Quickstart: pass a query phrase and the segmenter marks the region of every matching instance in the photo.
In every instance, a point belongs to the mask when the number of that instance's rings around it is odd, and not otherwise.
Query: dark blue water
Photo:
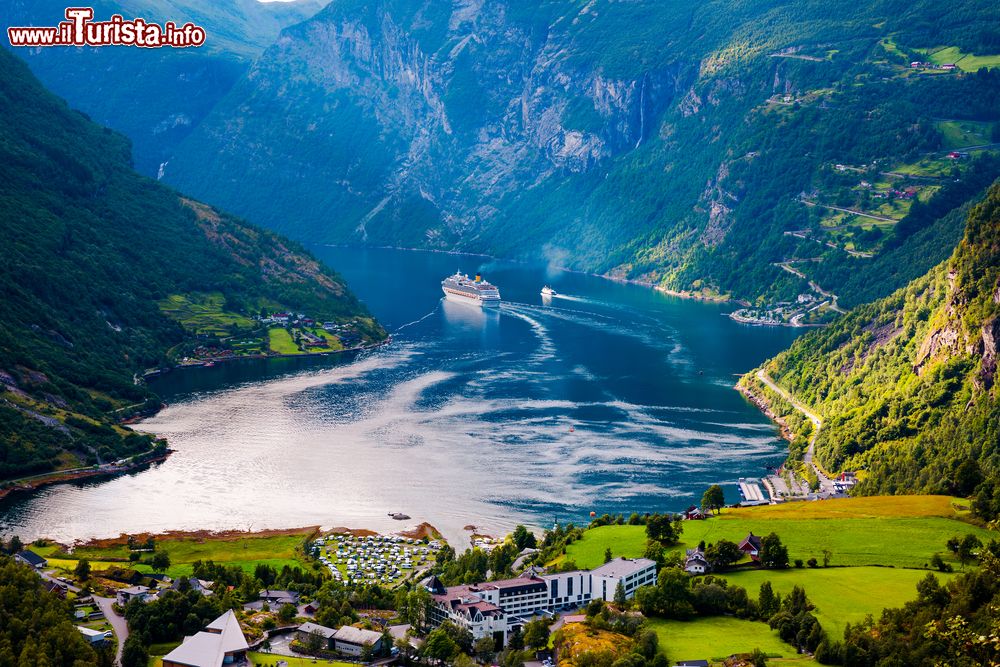
[[[740,476],[759,476],[784,458],[786,448],[770,422],[732,388],[737,376],[789,345],[796,331],[741,325],[724,316],[729,306],[681,300],[640,286],[622,284],[584,275],[463,256],[410,251],[321,248],[315,251],[339,271],[394,337],[391,346],[347,359],[289,359],[241,362],[170,374],[155,385],[171,406],[140,427],[167,437],[178,453],[155,469],[100,484],[55,487],[1,509],[0,519],[24,534],[71,538],[139,530],[292,526],[317,524],[400,528],[386,514],[398,510],[436,525],[454,538],[467,523],[501,531],[519,521],[548,526],[553,520],[587,522],[589,513],[676,510],[697,502],[708,484],[725,483],[728,500],[738,500],[734,484]],[[505,303],[497,312],[441,300],[440,279],[456,270],[482,274],[500,288]],[[548,283],[561,295],[544,301],[538,291]]]

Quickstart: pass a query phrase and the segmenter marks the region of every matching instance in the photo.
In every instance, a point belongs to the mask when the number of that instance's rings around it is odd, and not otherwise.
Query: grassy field
[[[946,149],[958,149],[990,143],[993,124],[988,122],[946,120],[948,121],[938,121],[936,125],[943,135],[943,144]]]
[[[701,659],[720,660],[735,653],[750,652],[757,647],[769,655],[782,656],[782,659],[768,659],[768,665],[790,667],[811,667],[819,664],[810,659],[798,656],[793,648],[781,641],[777,634],[764,623],[725,617],[711,617],[688,622],[659,619],[652,619],[649,624],[657,633],[661,648],[671,662]]]
[[[964,53],[957,47],[946,47],[935,50],[928,50],[928,57],[931,62],[937,65],[950,64],[956,64],[958,68],[966,72],[974,72],[983,67],[991,68],[1000,67],[1000,54],[992,55],[977,55]]]
[[[207,334],[219,336],[227,336],[231,334],[233,325],[242,329],[250,329],[254,327],[254,321],[240,315],[224,311],[225,299],[221,293],[197,294],[171,295],[158,303],[161,311],[181,324],[186,330],[199,334]]]
[[[822,560],[824,547],[832,552],[831,565],[844,566],[876,565],[919,568],[925,567],[935,552],[950,558],[944,543],[952,536],[973,533],[985,541],[1000,535],[961,521],[962,512],[956,509],[950,498],[926,496],[895,497],[846,499],[727,510],[719,516],[703,521],[685,522],[681,544],[675,549],[693,548],[701,541],[714,542],[722,538],[737,542],[751,532],[761,536],[775,531],[789,548],[789,558],[807,560],[812,557]],[[587,531],[583,538],[568,547],[566,557],[584,569],[602,564],[605,549],[610,548],[615,556],[637,557],[644,552],[646,539],[644,526],[606,526]]]
[[[268,333],[269,337],[269,346],[272,351],[279,354],[285,354],[289,355],[302,354],[302,351],[297,347],[292,338],[290,333],[284,328],[271,328]]]
[[[248,652],[248,659],[250,664],[257,667],[262,667],[268,665],[276,665],[282,660],[287,667],[311,667],[315,665],[331,665],[337,667],[357,667],[357,663],[350,663],[318,658],[291,657],[259,652]]]
[[[192,573],[192,564],[198,560],[209,560],[230,566],[237,565],[249,573],[259,564],[267,564],[278,569],[286,565],[306,567],[296,550],[311,530],[306,529],[291,534],[281,535],[170,537],[157,538],[156,548],[166,551],[170,557],[171,564],[166,573],[171,577],[188,576]],[[49,564],[71,572],[80,558],[87,558],[95,569],[105,569],[109,567],[128,567],[128,547],[124,544],[104,544],[77,547],[70,558],[50,557]],[[145,565],[135,564],[134,569],[143,572],[150,572],[151,568]],[[49,547],[47,551],[51,554],[53,548]]]
[[[778,572],[772,571],[749,570],[727,574],[726,578],[732,583],[746,588],[751,597],[756,597],[761,583],[770,580],[775,591],[785,595],[796,585],[803,587],[816,608],[814,612],[823,627],[832,639],[841,639],[846,624],[860,622],[869,614],[877,618],[883,609],[900,606],[916,597],[916,584],[928,574],[921,570],[869,567],[793,569]],[[943,582],[957,575],[934,573]]]

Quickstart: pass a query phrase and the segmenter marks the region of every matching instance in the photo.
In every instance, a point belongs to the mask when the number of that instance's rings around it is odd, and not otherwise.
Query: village
[[[555,524],[541,541],[522,527],[502,539],[475,534],[472,549],[459,556],[431,527],[389,534],[361,530],[297,531],[251,534],[148,536],[65,547],[41,540],[18,550],[13,558],[36,572],[49,592],[65,599],[75,630],[96,648],[113,652],[123,667],[135,665],[121,656],[146,609],[196,608],[202,599],[213,613],[194,624],[189,618],[183,638],[150,645],[148,667],[200,667],[329,664],[336,666],[406,664],[498,664],[501,653],[516,667],[553,667],[592,647],[589,636],[631,647],[633,641],[617,627],[645,628],[658,637],[671,665],[748,665],[753,646],[765,646],[778,666],[816,665],[807,655],[794,662],[798,652],[759,619],[748,619],[736,608],[712,641],[687,639],[692,627],[716,628],[715,612],[700,612],[681,622],[659,600],[662,595],[693,595],[721,577],[755,587],[768,576],[787,593],[791,582],[800,582],[825,605],[819,617],[836,629],[844,614],[874,613],[891,600],[860,600],[840,595],[840,580],[902,579],[892,600],[907,600],[910,588],[929,567],[947,571],[952,565],[937,554],[953,532],[970,529],[969,525],[940,518],[951,506],[948,498],[914,497],[887,506],[884,499],[838,497],[797,503],[775,502],[767,481],[739,479],[737,497],[725,498],[722,488],[709,487],[701,503],[674,515],[595,515],[584,529]],[[878,539],[890,545],[878,563],[894,567],[870,568],[871,552],[855,538],[875,525],[880,527]],[[493,561],[502,552],[503,571],[456,574],[452,564]],[[239,587],[226,583],[228,563],[244,568]],[[848,474],[838,479],[839,497],[856,479]],[[268,562],[301,568],[298,575],[263,564]],[[831,534],[826,526],[833,516],[843,530]]]
[[[170,356],[176,360],[178,367],[211,366],[219,362],[242,358],[260,358],[280,356],[322,355],[358,349],[364,346],[363,324],[355,319],[342,322],[316,320],[305,313],[280,312],[268,313],[263,312],[252,318],[240,318],[223,326],[189,320],[185,323],[195,334],[195,339],[173,348]],[[161,373],[163,369],[149,369],[146,378]],[[225,314],[217,313],[219,319]]]

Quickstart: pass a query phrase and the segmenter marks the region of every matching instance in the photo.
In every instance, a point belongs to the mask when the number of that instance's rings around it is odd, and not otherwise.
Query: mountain
[[[989,520],[1000,516],[1000,393],[997,370],[1000,336],[1000,181],[995,183],[983,201],[970,210],[962,240],[948,260],[887,298],[859,307],[829,327],[799,338],[790,348],[762,366],[775,383],[824,419],[816,441],[816,455],[828,470],[863,470],[858,493],[942,493],[975,497],[974,512]],[[769,401],[779,417],[790,415],[792,406],[774,397],[751,372],[740,382]]]
[[[993,144],[1000,115],[1000,59],[995,3],[970,0],[947,6],[932,2],[642,1],[450,2],[422,3],[381,0],[374,2],[337,1],[302,23],[289,26],[180,145],[162,172],[165,181],[299,239],[466,250],[552,263],[705,296],[774,302],[810,292],[810,278],[849,301],[862,287],[881,284],[885,269],[871,257],[898,246],[919,275],[946,258],[951,247],[913,246],[922,218],[900,222],[929,203],[945,185],[986,168],[988,183],[1000,172],[974,162],[979,149],[953,159],[945,155],[953,148]],[[907,275],[865,298],[881,297],[906,283]],[[957,241],[961,218],[947,232]],[[860,287],[849,280],[863,273],[867,278]]]
[[[252,318],[260,313],[291,310],[350,328],[357,342],[377,342],[386,335],[340,279],[296,244],[199,203],[134,172],[130,166],[130,144],[123,136],[93,123],[44,89],[18,58],[0,50],[0,229],[5,244],[0,270],[0,479],[135,455],[150,449],[150,438],[119,427],[117,419],[160,403],[134,376],[219,343],[228,336],[248,338],[258,326]]]
[[[94,8],[96,20],[106,20],[115,12],[127,18],[139,17],[161,24],[169,20],[181,25],[190,21],[205,28],[208,38],[202,49],[69,48],[18,49],[45,86],[99,123],[126,134],[133,142],[136,170],[153,177],[179,144],[248,69],[251,62],[276,38],[281,29],[307,18],[323,7],[321,0],[261,3],[256,0],[98,0],[86,5]],[[9,25],[54,25],[64,18],[66,4],[50,0],[0,0],[0,11]]]

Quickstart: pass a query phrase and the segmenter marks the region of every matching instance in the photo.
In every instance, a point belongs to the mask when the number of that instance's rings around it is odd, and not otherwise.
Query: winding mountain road
[[[814,425],[813,433],[809,441],[809,445],[804,456],[804,462],[814,470],[820,485],[821,493],[832,495],[837,493],[832,480],[817,466],[814,460],[815,443],[822,425],[822,420],[818,415],[796,400],[785,390],[779,386],[762,369],[757,371],[756,376],[759,380],[786,400],[797,410],[807,417]]]

